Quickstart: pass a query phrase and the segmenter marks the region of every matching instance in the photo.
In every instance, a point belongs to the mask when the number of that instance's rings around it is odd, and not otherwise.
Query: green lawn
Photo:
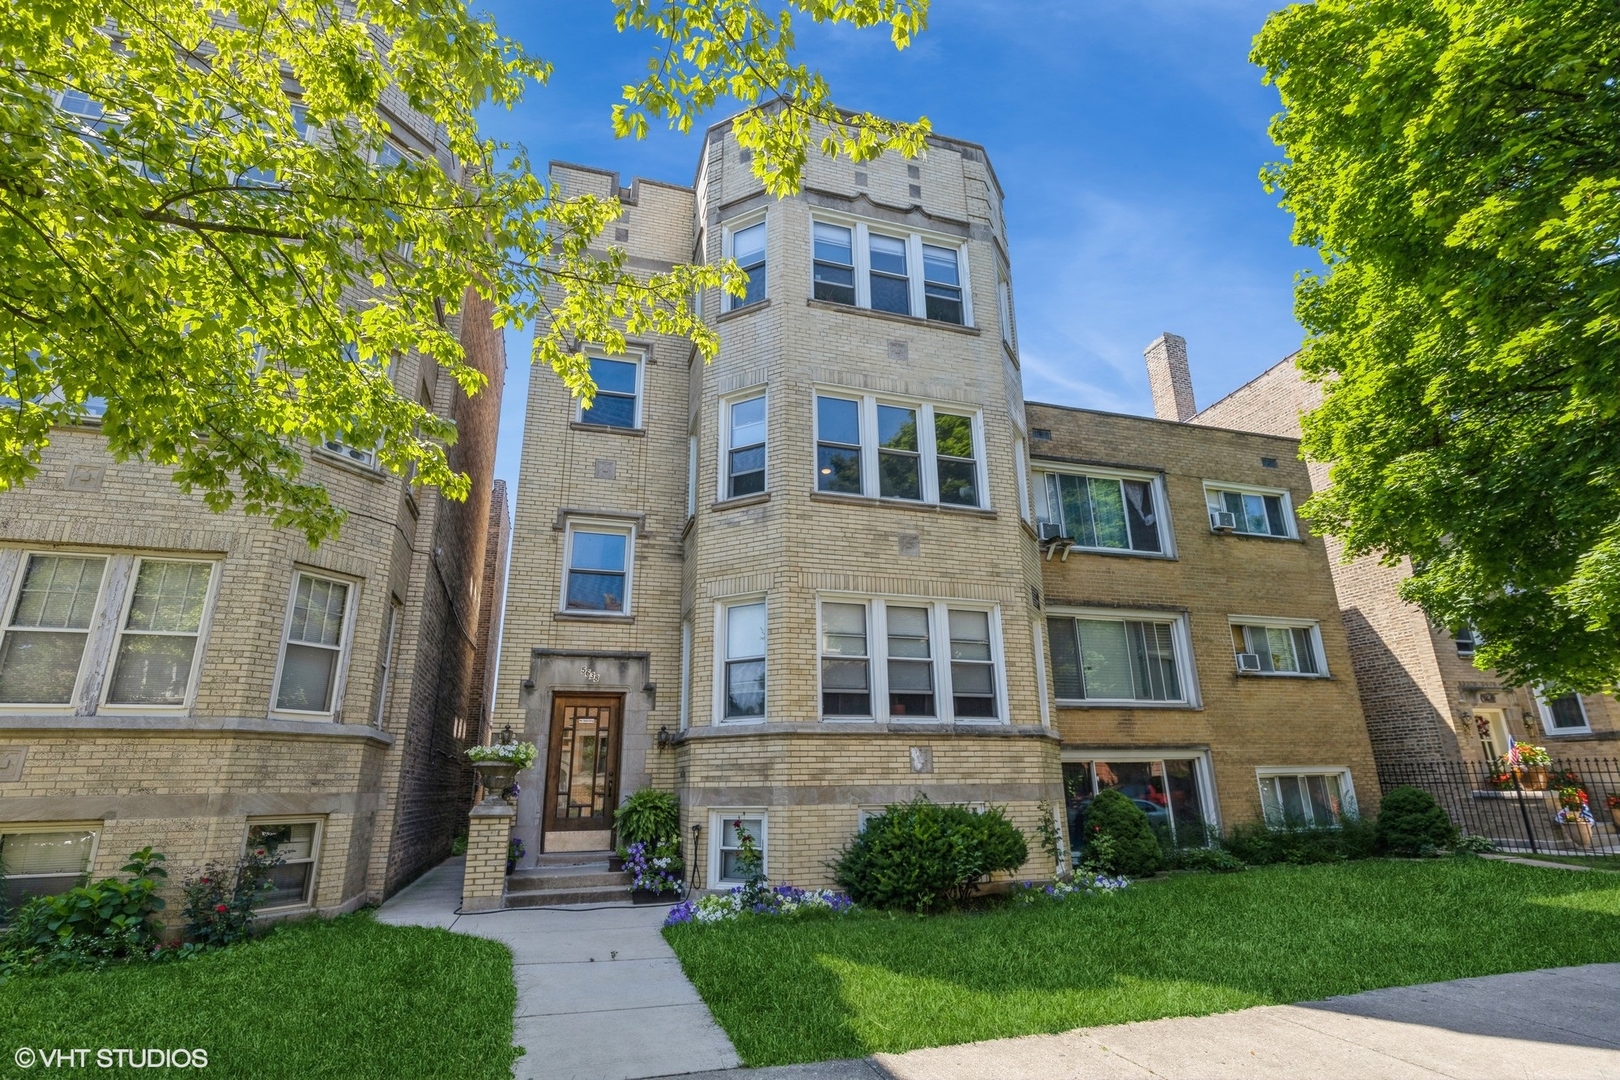
[[[708,926],[684,925],[665,930],[687,973],[749,1066],[829,1059],[1169,1016],[1208,1014],[1262,1004],[1293,1002],[1376,988],[1565,965],[1620,961],[1620,878],[1470,859],[1426,861],[1373,861],[1314,867],[1274,867],[1227,875],[1183,875],[1061,905],[925,918],[871,913],[796,921],[759,918]]]
[[[142,1075],[213,1075],[237,1078],[360,1078],[435,1077],[504,1080],[510,1076],[515,995],[510,951],[499,943],[434,929],[390,927],[363,915],[283,925],[263,940],[171,965],[123,965],[100,972],[14,978],[0,986],[0,1075],[15,1075],[14,1048],[92,1048],[108,1048],[202,1048],[208,1051],[207,1070],[144,1070]],[[47,1070],[53,1075],[105,1075],[93,1068]]]

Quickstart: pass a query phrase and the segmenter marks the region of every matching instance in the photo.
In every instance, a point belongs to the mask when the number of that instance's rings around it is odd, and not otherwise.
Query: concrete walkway
[[[457,916],[462,880],[462,859],[448,860],[390,899],[377,912],[378,921],[400,925],[434,926],[501,941],[512,950],[518,998],[513,1042],[527,1050],[513,1068],[517,1080],[617,1080],[735,1068],[741,1061],[686,977],[659,931],[667,906],[636,907],[627,903],[593,908],[549,909],[530,908]]]

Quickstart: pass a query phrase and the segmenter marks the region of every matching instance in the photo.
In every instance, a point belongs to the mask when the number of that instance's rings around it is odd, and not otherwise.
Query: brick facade
[[[505,481],[496,479],[492,489],[479,598],[477,629],[475,634],[477,654],[464,712],[470,734],[479,743],[490,742],[490,717],[493,704],[494,681],[510,547],[511,520]]]

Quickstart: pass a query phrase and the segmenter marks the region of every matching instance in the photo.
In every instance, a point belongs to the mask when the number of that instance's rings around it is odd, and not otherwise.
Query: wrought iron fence
[[[1378,775],[1383,792],[1406,785],[1424,789],[1432,795],[1463,833],[1485,837],[1501,850],[1516,853],[1575,855],[1620,854],[1620,759],[1606,758],[1554,759],[1549,767],[1508,769],[1495,764],[1448,761],[1408,761],[1380,766]]]

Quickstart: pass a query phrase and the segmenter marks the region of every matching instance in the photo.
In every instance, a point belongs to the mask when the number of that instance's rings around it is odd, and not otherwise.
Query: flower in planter
[[[1525,743],[1517,743],[1511,748],[1509,756],[1512,764],[1522,768],[1546,768],[1551,766],[1552,762],[1550,754],[1545,748]]]
[[[678,840],[666,836],[651,845],[640,841],[630,844],[626,850],[625,867],[633,876],[633,888],[658,893],[673,893],[679,896],[684,890],[683,873],[684,867]]]
[[[1611,793],[1606,798],[1606,804],[1609,809],[1614,810],[1620,810],[1620,793]]]
[[[520,860],[526,853],[525,846],[520,838],[514,836],[509,838],[507,858],[506,873],[510,874],[514,872]]]
[[[532,767],[537,759],[538,751],[535,743],[523,742],[470,746],[465,752],[467,759],[473,762],[495,761],[514,764],[522,771]]]

